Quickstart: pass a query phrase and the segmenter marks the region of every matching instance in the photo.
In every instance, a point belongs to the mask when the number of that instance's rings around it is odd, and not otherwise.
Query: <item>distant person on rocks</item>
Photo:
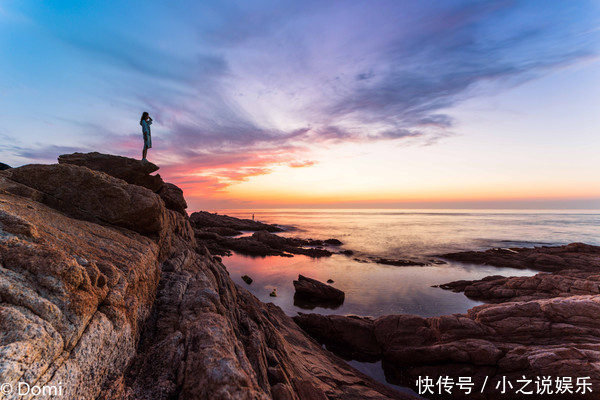
[[[151,133],[150,126],[152,123],[152,119],[150,117],[148,112],[143,112],[140,122],[142,129],[144,143],[143,152],[143,156],[142,161],[147,161],[146,157],[147,155],[147,149],[152,148]]]

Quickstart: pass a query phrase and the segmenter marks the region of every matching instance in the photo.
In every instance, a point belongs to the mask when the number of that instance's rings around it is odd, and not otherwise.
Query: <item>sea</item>
[[[445,260],[446,264],[402,267],[379,264],[374,259],[444,260],[439,255],[451,252],[519,247],[554,246],[577,242],[600,245],[600,210],[588,211],[542,210],[453,210],[291,209],[271,209],[267,210],[214,210],[220,214],[256,220],[267,223],[280,225],[285,230],[281,236],[320,239],[336,238],[342,242],[342,247],[329,246],[330,251],[352,250],[352,256],[336,254],[330,257],[316,259],[299,255],[289,258],[276,256],[252,257],[235,254],[222,260],[233,280],[250,291],[262,301],[275,303],[291,316],[301,312],[369,316],[404,313],[426,317],[464,312],[481,302],[468,299],[461,293],[455,293],[432,286],[463,279],[479,279],[491,275],[517,276],[534,275],[537,271],[477,265]],[[330,279],[334,281],[332,285],[346,292],[345,303],[336,309],[318,307],[309,310],[295,305],[293,299],[294,289],[293,282],[300,274],[325,282]],[[241,278],[242,274],[250,276],[254,281],[249,286]],[[278,297],[269,296],[274,288]]]
[[[223,258],[223,262],[235,282],[248,290],[262,301],[276,304],[292,317],[299,312],[307,313],[355,315],[376,317],[389,314],[414,314],[426,317],[465,312],[469,309],[482,303],[465,297],[463,293],[455,293],[436,286],[453,281],[480,279],[489,275],[520,276],[535,275],[537,271],[525,269],[501,268],[444,260],[441,255],[452,252],[498,248],[553,246],[579,242],[600,246],[600,210],[403,210],[381,209],[280,209],[240,210],[213,210],[212,212],[279,225],[284,229],[281,236],[320,239],[336,238],[342,242],[341,246],[328,246],[329,251],[337,252],[330,257],[315,258],[299,255],[290,258],[277,256],[251,257],[238,254]],[[332,286],[345,291],[345,302],[337,308],[320,307],[308,308],[306,304],[294,305],[294,281],[299,274],[325,282],[332,279]],[[378,258],[421,260],[440,260],[446,263],[423,266],[394,266],[375,263]],[[386,382],[379,362],[373,364],[350,361],[353,366],[381,381]],[[249,285],[240,278],[244,275],[250,276],[254,281]],[[352,250],[352,255],[337,254],[343,250]],[[269,296],[275,288],[277,297]],[[411,392],[406,387],[399,390]]]

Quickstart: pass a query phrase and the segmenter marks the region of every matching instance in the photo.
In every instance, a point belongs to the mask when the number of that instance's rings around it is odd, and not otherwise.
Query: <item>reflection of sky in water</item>
[[[415,314],[427,317],[445,314],[462,313],[474,306],[482,303],[468,299],[462,294],[431,287],[431,286],[461,279],[478,279],[491,275],[533,275],[535,271],[498,268],[457,263],[423,267],[399,267],[368,263],[361,263],[345,256],[335,255],[329,258],[317,259],[297,255],[292,258],[276,257],[254,258],[234,254],[230,257],[224,257],[223,261],[235,282],[250,291],[262,301],[271,302],[279,306],[289,315],[296,315],[296,311],[326,314],[350,314],[374,316],[389,314]],[[313,310],[303,310],[293,304],[294,287],[292,281],[298,278],[298,273],[325,282],[329,279],[334,279],[333,286],[344,291],[346,295],[344,304],[336,309],[330,309],[318,307]],[[250,286],[241,280],[241,276],[248,274],[254,281]],[[274,298],[268,295],[273,288],[277,288],[278,297]]]
[[[420,399],[424,399],[426,398],[421,396],[416,392],[408,387],[399,386],[392,384],[386,382],[385,374],[383,370],[381,361],[371,363],[367,362],[361,362],[354,360],[346,360],[346,362],[352,366],[365,374],[370,376],[379,382],[384,383],[393,388],[401,392],[409,394],[416,398]]]
[[[483,250],[493,247],[531,247],[535,245],[557,245],[579,241],[600,246],[600,214],[596,212],[477,211],[443,210],[417,211],[409,210],[264,210],[254,212],[256,219],[264,222],[284,224],[297,228],[280,235],[319,239],[337,238],[344,242],[342,249],[352,249],[357,257],[418,258],[452,251]],[[336,282],[332,285],[346,292],[346,299],[343,305],[335,310],[319,307],[312,311],[324,314],[351,314],[377,316],[387,314],[407,313],[429,316],[463,312],[480,303],[468,299],[463,294],[430,287],[439,284],[462,279],[479,279],[491,275],[519,276],[532,275],[536,271],[498,268],[452,262],[448,264],[423,267],[400,267],[358,262],[351,257],[336,255],[329,258],[313,259],[303,256],[254,258],[234,255],[223,259],[235,282],[247,288],[261,300],[278,304],[288,315],[295,315],[297,311],[305,311],[293,305],[294,288],[292,281],[301,274],[324,282],[331,278]],[[245,210],[230,210],[223,213],[247,219],[251,214]],[[253,285],[247,285],[239,278],[246,273],[254,279]],[[279,297],[269,297],[270,290],[275,287]]]

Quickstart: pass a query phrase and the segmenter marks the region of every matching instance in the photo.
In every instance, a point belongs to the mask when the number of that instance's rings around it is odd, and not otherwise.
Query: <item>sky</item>
[[[59,154],[96,151],[140,158],[143,144],[139,118],[144,110],[153,117],[152,142],[147,159],[159,165],[162,178],[183,188],[190,210],[245,208],[513,208],[600,209],[600,1],[405,1],[401,0],[205,1],[78,1],[0,0],[0,161],[15,166],[31,163],[54,163]]]

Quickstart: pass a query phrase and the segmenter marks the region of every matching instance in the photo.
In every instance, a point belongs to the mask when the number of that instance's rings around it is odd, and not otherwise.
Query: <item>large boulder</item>
[[[295,299],[302,299],[311,302],[322,302],[338,304],[343,304],[345,297],[345,293],[342,291],[330,285],[326,284],[314,279],[299,275],[298,280],[294,280],[293,282],[295,289]]]
[[[162,187],[158,192],[159,196],[163,199],[167,208],[175,211],[187,217],[186,209],[187,207],[187,203],[183,195],[183,191],[175,185],[170,183],[165,183]]]
[[[149,175],[160,168],[153,163],[125,157],[94,152],[92,153],[79,153],[67,154],[59,156],[58,160],[60,164],[72,164],[86,167],[93,170],[100,171],[112,176],[123,180],[128,183],[148,188],[159,195],[163,200],[167,208],[186,216],[187,203],[183,195],[183,191],[175,185],[170,183],[165,183],[159,175]]]
[[[36,200],[77,218],[119,226],[143,233],[153,233],[161,231],[165,224],[165,208],[164,203],[158,195],[143,187],[129,184],[122,180],[87,168],[69,164],[41,165],[32,164],[3,171],[3,176],[7,179],[28,187],[20,191],[19,187],[3,186],[15,194],[28,194],[32,189],[36,191]]]
[[[148,188],[154,192],[158,192],[162,188],[164,183],[160,175],[149,175],[160,168],[151,162],[136,160],[131,158],[95,152],[91,153],[78,153],[59,155],[58,160],[59,164],[70,164],[82,166],[98,171],[101,171],[130,183]]]

